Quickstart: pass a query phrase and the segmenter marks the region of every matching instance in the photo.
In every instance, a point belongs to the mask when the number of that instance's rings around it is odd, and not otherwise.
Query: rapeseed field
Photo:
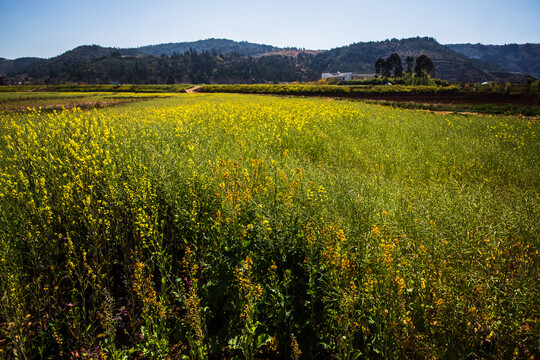
[[[185,94],[102,109],[38,110],[0,114],[0,357],[8,359],[219,359],[299,359],[413,359],[538,358],[540,342],[540,124],[537,118],[450,114],[398,109],[359,102],[230,94]]]

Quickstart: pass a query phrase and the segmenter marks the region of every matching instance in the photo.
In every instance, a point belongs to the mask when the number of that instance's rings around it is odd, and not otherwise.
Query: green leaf
[[[272,338],[270,335],[266,334],[260,334],[257,338],[256,344],[255,348],[257,349],[264,345],[265,345],[270,342]]]
[[[238,336],[232,337],[234,338],[229,339],[228,344],[231,349],[241,349],[241,337],[237,335]]]

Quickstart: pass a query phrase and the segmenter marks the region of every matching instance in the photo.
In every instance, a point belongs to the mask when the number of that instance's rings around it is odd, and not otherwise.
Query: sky
[[[211,38],[221,38],[284,47],[293,47],[317,50],[330,49],[360,42],[421,36],[434,37],[440,44],[457,43],[505,44],[510,43],[540,43],[540,0],[454,0],[450,1],[424,0],[335,0],[331,1],[311,0],[114,0],[0,0],[0,57],[11,59],[22,57],[54,57],[81,45],[96,45],[125,48],[165,43],[193,41]]]

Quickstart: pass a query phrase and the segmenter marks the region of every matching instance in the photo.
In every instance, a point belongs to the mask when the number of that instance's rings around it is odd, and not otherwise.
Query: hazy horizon
[[[330,8],[326,2],[301,0],[291,1],[277,0],[272,3],[242,0],[211,0],[195,3],[181,0],[131,1],[124,0],[112,1],[96,0],[91,3],[56,0],[45,2],[21,0],[0,4],[3,20],[0,24],[0,57],[11,59],[26,57],[50,58],[82,45],[99,45],[105,47],[128,48],[169,43],[198,41],[211,38],[244,41],[281,47],[293,47],[314,50],[326,50],[361,42],[429,36],[442,44],[471,43],[502,45],[512,43],[540,43],[540,2],[531,0],[517,0],[513,2],[478,0],[457,0],[452,3],[440,3],[421,0],[401,1],[363,2],[343,0],[334,1]]]

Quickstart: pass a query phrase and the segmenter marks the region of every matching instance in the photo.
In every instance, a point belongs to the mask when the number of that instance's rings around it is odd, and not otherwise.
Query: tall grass
[[[4,358],[125,358],[130,355],[152,359],[179,358],[337,358],[522,358],[537,355],[539,343],[539,300],[540,152],[538,120],[513,117],[445,115],[350,102],[237,95],[186,95],[105,109],[0,115],[0,342]]]

